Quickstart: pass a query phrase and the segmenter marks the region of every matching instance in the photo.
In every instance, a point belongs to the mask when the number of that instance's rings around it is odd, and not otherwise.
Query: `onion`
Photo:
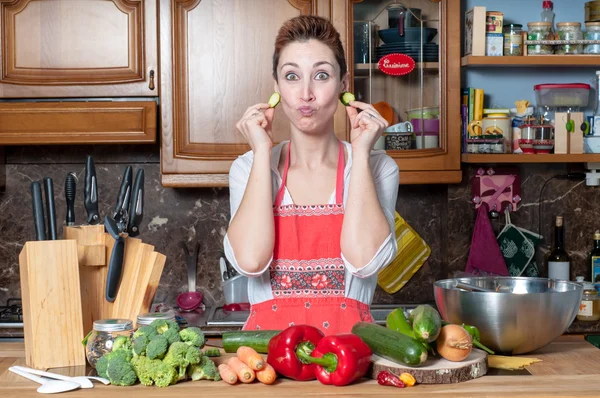
[[[447,360],[457,362],[462,361],[468,357],[472,350],[472,339],[468,332],[462,327],[458,325],[450,324],[443,327],[436,341],[438,353]]]

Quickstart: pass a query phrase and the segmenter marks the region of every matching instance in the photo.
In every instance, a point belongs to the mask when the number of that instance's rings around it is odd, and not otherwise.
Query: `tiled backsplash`
[[[34,233],[29,189],[31,181],[47,176],[54,179],[57,211],[60,226],[65,222],[64,178],[68,172],[75,171],[79,178],[75,220],[79,223],[85,219],[82,178],[86,153],[94,156],[98,178],[101,216],[106,215],[115,204],[121,176],[127,164],[145,168],[146,176],[145,212],[140,238],[168,256],[156,300],[174,303],[176,295],[187,288],[186,271],[180,241],[201,243],[197,280],[198,287],[218,301],[222,298],[218,261],[222,248],[222,242],[229,220],[228,189],[170,189],[161,186],[158,146],[86,146],[58,147],[10,147],[6,149],[6,191],[0,194],[0,303],[11,297],[20,296],[18,256],[24,242],[33,239]],[[432,248],[431,257],[405,287],[391,297],[379,288],[375,295],[374,303],[410,303],[433,302],[432,282],[464,269],[468,254],[475,216],[471,199],[470,177],[476,169],[467,169],[463,183],[456,185],[399,186],[397,210]],[[573,259],[572,276],[589,274],[585,259],[590,248],[593,230],[600,229],[600,195],[597,188],[586,187],[583,181],[552,180],[547,184],[542,198],[543,208],[542,231],[547,240],[538,252],[538,264],[543,264],[543,255],[550,244],[553,216],[563,214],[566,222],[566,242]],[[522,166],[521,173],[523,200],[519,209],[512,217],[514,224],[538,232],[539,192],[546,179],[565,171],[562,166]],[[501,221],[493,221],[494,230],[499,231],[503,225]]]

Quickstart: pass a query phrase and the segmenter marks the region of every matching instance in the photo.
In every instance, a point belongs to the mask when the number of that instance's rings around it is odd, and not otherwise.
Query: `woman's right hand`
[[[275,109],[270,107],[268,103],[259,103],[248,108],[241,119],[237,122],[236,127],[246,140],[250,146],[253,152],[264,150],[270,151],[273,145],[272,125]]]

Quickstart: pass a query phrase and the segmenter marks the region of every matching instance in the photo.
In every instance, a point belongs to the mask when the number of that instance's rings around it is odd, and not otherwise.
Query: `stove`
[[[9,298],[4,305],[0,305],[0,338],[24,338],[23,323],[23,318],[22,301],[18,298]]]

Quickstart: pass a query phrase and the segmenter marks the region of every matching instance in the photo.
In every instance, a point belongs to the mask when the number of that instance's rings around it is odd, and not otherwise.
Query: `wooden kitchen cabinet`
[[[0,114],[10,125],[3,125],[0,134],[0,144],[118,142],[154,142],[156,138],[156,120],[148,122],[150,117],[156,118],[156,100],[158,96],[158,58],[157,1],[152,0],[0,0],[0,106]],[[56,130],[54,126],[45,127],[37,122],[55,118],[67,126],[69,116],[76,118],[96,132],[102,132],[107,139],[103,140],[99,134],[87,134],[85,127]],[[113,114],[105,112],[108,107],[123,116],[128,112],[124,128],[128,133],[114,126]],[[7,118],[7,109],[18,108],[17,113]],[[51,102],[52,111],[48,111],[45,102]],[[107,101],[113,101],[112,105],[103,104]],[[95,106],[97,100],[103,101]]]
[[[340,33],[346,51],[349,68],[354,76],[352,41],[352,29],[354,0],[248,0],[241,2],[222,0],[160,0],[161,106],[161,149],[162,185],[172,187],[197,186],[227,186],[229,170],[233,160],[250,149],[243,138],[235,129],[235,124],[248,107],[258,102],[265,102],[273,91],[272,56],[274,41],[278,29],[285,20],[301,14],[312,14],[329,17]],[[442,138],[440,148],[432,150],[410,151],[405,154],[391,154],[400,166],[402,183],[460,182],[460,103],[459,2],[452,0],[438,3],[443,20],[440,25],[439,99],[442,115]],[[289,124],[280,109],[276,109],[274,130],[276,143],[289,138]],[[335,131],[339,138],[349,141],[349,126],[344,108],[341,104],[335,117]]]

